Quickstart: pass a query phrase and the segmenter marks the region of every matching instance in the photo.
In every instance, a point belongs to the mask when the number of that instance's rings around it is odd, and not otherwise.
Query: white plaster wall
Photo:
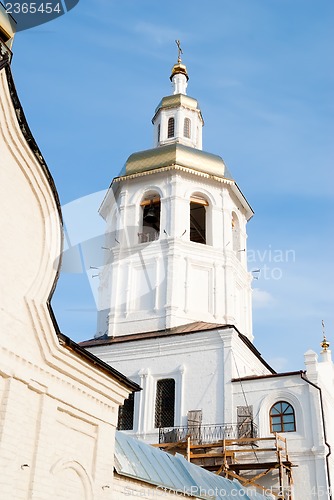
[[[2,243],[0,247],[1,279],[1,307],[0,312],[1,334],[0,359],[0,482],[1,499],[26,499],[46,500],[50,499],[83,500],[112,498],[112,476],[114,456],[114,435],[119,406],[128,395],[127,387],[86,361],[69,348],[59,342],[46,304],[56,276],[61,245],[61,224],[56,201],[46,174],[30,149],[21,133],[9,92],[5,70],[0,71],[0,197],[2,202],[1,225]],[[101,488],[108,484],[110,489],[105,491]]]
[[[317,413],[312,412],[313,421],[324,416],[325,423],[326,439],[326,445],[325,452],[328,456],[328,463],[331,487],[333,488],[334,482],[334,461],[333,457],[334,441],[333,415],[334,413],[334,363],[333,365],[331,349],[322,350],[319,357],[314,351],[309,350],[304,354],[307,378],[317,387],[310,385],[309,390],[315,404],[319,405],[322,400],[322,408],[318,409]]]
[[[325,353],[320,354],[319,362],[317,364],[318,378],[317,382],[322,391],[323,402],[326,421],[326,429],[328,441],[334,445],[334,427],[332,424],[332,417],[334,414],[334,365],[332,359],[332,354],[330,350]]]

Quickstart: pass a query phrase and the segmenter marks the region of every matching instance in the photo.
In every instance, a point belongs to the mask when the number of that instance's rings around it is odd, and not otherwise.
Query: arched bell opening
[[[201,196],[196,195],[192,195],[190,199],[190,241],[203,244],[207,244],[207,209],[209,204],[205,198]]]
[[[160,220],[161,206],[160,197],[157,193],[145,198],[141,203],[141,207],[142,213],[141,217],[142,221],[141,226],[141,231],[138,235],[138,243],[145,243],[159,239],[160,233]]]

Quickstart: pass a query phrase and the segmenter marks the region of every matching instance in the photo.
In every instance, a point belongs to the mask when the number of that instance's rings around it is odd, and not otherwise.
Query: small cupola
[[[202,128],[204,124],[201,112],[199,108],[197,100],[187,96],[186,91],[189,78],[186,66],[182,62],[181,57],[182,51],[179,40],[176,40],[178,51],[178,56],[177,63],[173,66],[170,77],[173,87],[173,94],[162,99],[156,109],[152,122],[154,126],[154,147],[158,147],[174,143],[181,144],[198,149],[202,149]]]
[[[176,39],[176,43],[178,48],[178,58],[177,63],[173,66],[171,74],[170,79],[173,84],[174,88],[173,94],[182,94],[186,95],[187,83],[189,79],[186,66],[182,64],[181,55],[183,52],[180,45],[180,41]]]

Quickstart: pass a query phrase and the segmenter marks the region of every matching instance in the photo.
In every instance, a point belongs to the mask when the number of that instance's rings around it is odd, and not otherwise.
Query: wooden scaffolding
[[[285,438],[276,433],[272,436],[263,438],[255,438],[245,437],[233,439],[229,438],[210,443],[204,443],[194,442],[190,435],[179,441],[154,445],[172,454],[181,453],[191,462],[215,473],[230,479],[237,479],[245,487],[254,487],[263,491],[269,490],[274,497],[283,500],[293,500],[292,493],[292,470],[293,466],[288,457],[287,442]],[[271,485],[266,487],[258,481],[265,478],[269,481],[265,482]]]

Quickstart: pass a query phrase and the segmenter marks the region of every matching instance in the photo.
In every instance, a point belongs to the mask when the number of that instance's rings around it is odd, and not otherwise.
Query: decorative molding
[[[51,468],[50,471],[52,475],[56,476],[60,475],[63,471],[72,470],[79,478],[83,487],[85,497],[81,500],[93,500],[94,496],[93,495],[92,479],[82,464],[75,460],[71,458],[62,458],[55,463]]]
[[[214,180],[220,183],[230,185],[234,185],[235,181],[222,177],[218,177],[213,175],[191,169],[177,164],[172,165],[167,167],[160,167],[155,169],[117,177],[113,179],[113,183],[115,183],[131,179],[133,179],[149,175],[156,173],[161,173],[171,171],[179,171],[184,172],[204,178]]]

